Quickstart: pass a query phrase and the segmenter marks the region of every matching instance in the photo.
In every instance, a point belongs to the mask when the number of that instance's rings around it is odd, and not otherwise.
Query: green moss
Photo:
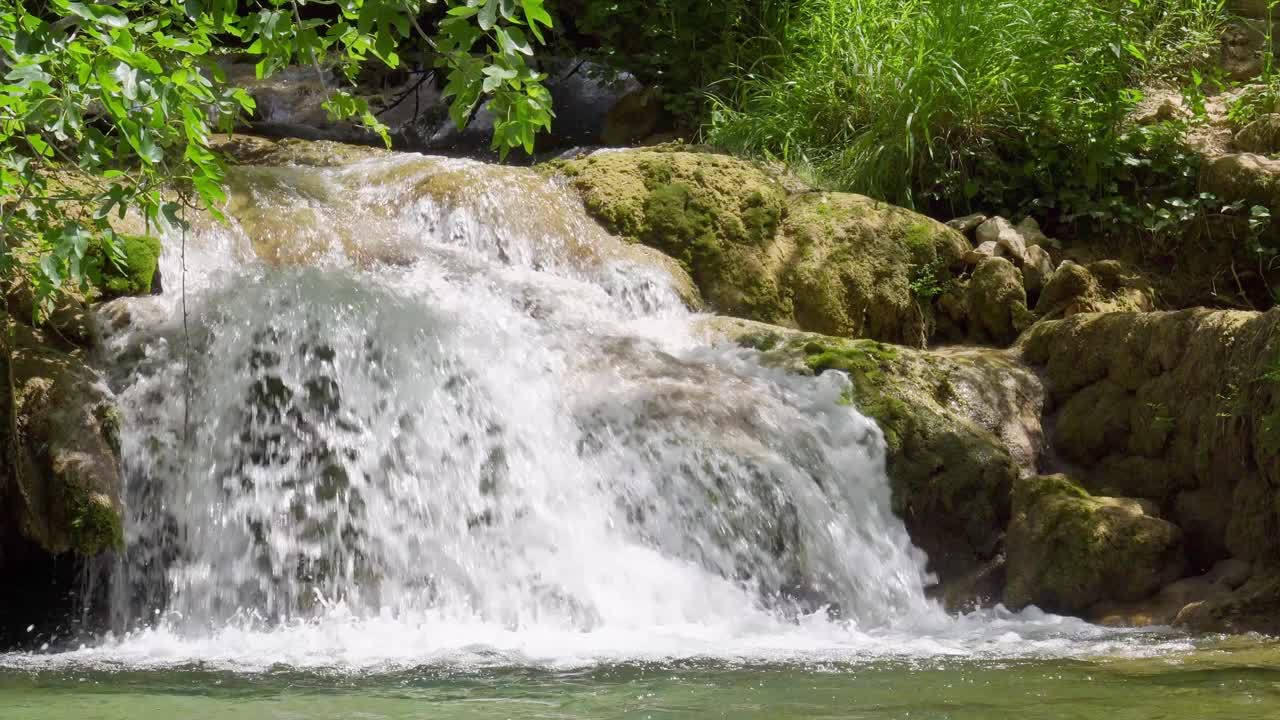
[[[108,550],[117,550],[123,548],[123,531],[121,518],[108,497],[99,493],[95,493],[72,483],[66,488],[71,546],[79,555],[91,557]]]
[[[123,257],[112,257],[104,242],[92,247],[87,259],[89,274],[103,298],[151,294],[162,248],[159,239],[150,236],[130,235],[116,235],[116,246]]]
[[[1147,515],[1137,501],[1093,496],[1064,475],[1021,478],[1014,484],[1013,515],[1008,538],[1009,576],[1004,599],[1015,608],[1034,603],[1049,611],[1078,612],[1102,600],[1132,601],[1141,599],[1180,576],[1184,565],[1179,529],[1166,521]]]

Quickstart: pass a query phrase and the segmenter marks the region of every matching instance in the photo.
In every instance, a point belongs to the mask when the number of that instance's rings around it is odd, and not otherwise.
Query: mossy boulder
[[[159,259],[162,249],[161,241],[154,236],[118,234],[115,242],[120,254],[112,254],[104,242],[99,242],[92,245],[87,256],[88,273],[94,283],[97,299],[107,299],[125,296],[148,295],[159,290]]]
[[[1004,346],[1011,344],[1023,330],[1031,324],[1033,317],[1027,308],[1027,298],[1022,274],[1013,263],[1003,257],[989,257],[982,260],[974,270],[967,289],[969,324],[971,334],[979,341]]]
[[[1045,383],[1056,410],[1051,418],[1056,450],[1073,464],[1090,487],[1120,489],[1154,501],[1194,540],[1188,547],[1194,570],[1201,571],[1229,556],[1280,566],[1280,309],[1265,313],[1200,310],[1170,312],[1086,314],[1036,324],[1021,341],[1025,358],[1044,367]]]
[[[1141,501],[1130,499],[1092,496],[1064,475],[1024,477],[1015,482],[1007,545],[1008,564],[1005,602],[1014,609],[1033,604],[1053,612],[1078,613],[1101,601],[1133,601],[1142,599],[1183,575],[1182,532],[1173,524],[1149,514]]]
[[[717,311],[738,317],[845,337],[862,337],[917,346],[924,345],[934,329],[932,301],[960,266],[967,243],[959,233],[926,217],[855,194],[806,192],[793,181],[755,163],[714,153],[664,149],[598,152],[557,166],[583,198],[586,209],[616,235],[657,248],[680,262],[691,274],[705,300]]]
[[[79,356],[54,348],[41,333],[15,321],[11,316],[0,312],[0,326],[14,338],[8,353],[0,353],[0,371],[12,381],[3,385],[0,409],[4,422],[0,432],[6,462],[0,490],[7,518],[22,536],[53,556],[71,552],[87,557],[120,547],[123,541],[120,496],[122,480],[119,459],[120,418],[108,391]]]
[[[851,380],[849,402],[877,422],[885,436],[894,510],[903,518],[914,542],[929,554],[931,570],[939,575],[943,596],[953,608],[998,600],[1002,582],[998,563],[1004,526],[1008,523],[1010,488],[1022,469],[1036,466],[1042,443],[1040,424],[1042,390],[1035,375],[1019,365],[1008,353],[980,349],[927,352],[865,340],[840,339],[718,317],[710,322],[715,336],[728,336],[739,344],[761,350],[764,362],[800,373],[845,372]]]

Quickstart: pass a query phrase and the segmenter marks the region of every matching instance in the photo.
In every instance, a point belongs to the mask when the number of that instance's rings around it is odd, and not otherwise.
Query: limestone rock
[[[1276,563],[1280,549],[1280,384],[1268,379],[1280,356],[1280,308],[1266,313],[1198,310],[1171,312],[1080,314],[1064,320],[1038,322],[1022,340],[1023,357],[1044,368],[1045,382],[1057,411],[1052,419],[1056,451],[1077,464],[1079,474],[1110,486],[1120,485],[1116,472],[1141,473],[1146,477],[1131,477],[1124,489],[1144,492],[1160,503],[1186,532],[1189,555],[1199,569],[1231,555],[1254,563]]]
[[[1010,607],[1019,608],[1034,604],[1048,611],[1077,613],[1103,600],[1138,601],[1181,576],[1184,566],[1181,531],[1174,525],[1153,515],[1139,500],[1091,496],[1065,476],[1030,476],[1014,482],[1012,518],[1007,538],[1008,572],[1005,600]]]
[[[1104,602],[1094,606],[1088,613],[1091,619],[1103,625],[1137,627],[1174,624],[1180,616],[1190,620],[1203,603],[1219,604],[1232,598],[1232,592],[1245,583],[1252,572],[1249,564],[1235,559],[1226,559],[1202,575],[1180,579],[1162,588],[1153,596],[1144,600],[1126,603]]]
[[[1267,113],[1257,118],[1239,130],[1234,136],[1233,143],[1236,149],[1242,152],[1269,155],[1280,151],[1280,113]]]
[[[1005,219],[1001,217],[996,217],[987,221],[977,228],[976,233],[977,240],[980,245],[990,242],[994,242],[1003,249],[1005,254],[1020,265],[1025,261],[1026,245],[1021,234]]]
[[[1003,248],[993,241],[986,241],[967,251],[963,258],[966,265],[972,266],[976,266],[983,260],[990,257],[1002,257],[1006,254]]]
[[[1009,345],[1028,326],[1033,318],[1026,305],[1026,293],[1020,271],[1006,258],[993,257],[982,260],[974,271],[967,292],[970,331],[976,340],[1001,345]]]
[[[709,306],[725,314],[839,336],[862,337],[917,346],[924,345],[935,329],[931,298],[962,266],[962,258],[969,245],[961,234],[922,215],[850,193],[790,192],[782,179],[763,166],[721,154],[659,148],[601,153],[563,163],[560,169],[582,196],[587,210],[617,235],[658,249],[679,261],[689,271]]]
[[[968,235],[974,232],[977,228],[988,220],[988,216],[981,213],[977,213],[953,219],[947,222],[947,226],[963,234]]]
[[[1026,216],[1015,228],[1027,248],[1056,244],[1056,242],[1047,236],[1042,230],[1037,220],[1031,216]]]
[[[123,541],[120,496],[122,481],[119,463],[120,416],[113,404],[111,394],[81,359],[50,346],[41,333],[15,322],[5,313],[0,312],[0,325],[14,333],[11,361],[0,355],[0,370],[12,377],[12,395],[5,390],[0,407],[6,469],[0,489],[8,522],[18,529],[22,536],[53,556],[71,551],[88,557],[120,546]]]
[[[1054,270],[1051,257],[1042,245],[1028,245],[1026,256],[1026,261],[1022,268],[1024,285],[1027,292],[1028,298],[1038,298],[1046,283],[1052,275]]]
[[[1266,207],[1275,215],[1280,214],[1280,160],[1271,160],[1261,155],[1242,153],[1224,155],[1208,158],[1202,163],[1199,182],[1201,191],[1212,193],[1226,203],[1241,201]]]
[[[1280,634],[1280,572],[1272,570],[1256,574],[1241,586],[1229,594],[1218,595],[1188,605],[1178,612],[1173,624],[1201,632],[1228,632],[1232,633],[1257,632],[1268,634]]]
[[[885,435],[895,511],[903,518],[916,545],[928,552],[931,570],[940,575],[941,593],[954,608],[999,601],[999,589],[991,584],[1000,575],[1000,540],[1008,520],[1010,487],[1018,474],[1036,467],[1044,445],[1040,424],[1043,391],[1037,377],[1012,359],[1007,351],[980,349],[925,351],[889,346],[869,341],[832,338],[725,318],[713,319],[714,334],[763,351],[764,362],[800,372],[845,371],[852,382],[850,401],[862,412],[875,419]]]

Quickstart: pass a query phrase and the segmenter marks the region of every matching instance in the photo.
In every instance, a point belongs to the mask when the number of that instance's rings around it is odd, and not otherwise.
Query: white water
[[[593,225],[566,193],[531,173],[411,155],[362,161],[342,168],[245,170],[234,207],[239,223],[192,234],[187,253],[188,334],[183,332],[178,236],[171,236],[162,263],[165,297],[128,301],[134,321],[109,339],[110,366],[125,412],[129,552],[114,586],[119,633],[93,646],[38,662],[107,662],[141,667],[199,662],[239,669],[291,666],[372,669],[429,663],[574,664],[603,661],[707,657],[750,661],[839,660],[892,656],[1082,654],[1135,650],[1130,640],[1079,622],[1032,612],[949,618],[924,597],[924,559],[890,511],[882,439],[874,424],[840,401],[843,377],[798,378],[759,366],[750,351],[718,346],[698,334],[663,265],[643,261]],[[183,399],[187,337],[190,343],[190,407]],[[1142,644],[1143,652],[1182,647],[1174,642]]]

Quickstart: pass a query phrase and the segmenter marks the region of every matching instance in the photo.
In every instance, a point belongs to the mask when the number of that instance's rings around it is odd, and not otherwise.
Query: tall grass
[[[1097,168],[1116,152],[1116,130],[1135,96],[1126,90],[1150,75],[1171,73],[1202,61],[1216,40],[1223,13],[1220,0],[772,0],[762,24],[768,28],[732,91],[715,102],[707,139],[716,144],[809,166],[832,185],[912,206],[944,203],[958,210],[970,202],[1026,204],[1064,182],[1085,185],[1101,182]]]

